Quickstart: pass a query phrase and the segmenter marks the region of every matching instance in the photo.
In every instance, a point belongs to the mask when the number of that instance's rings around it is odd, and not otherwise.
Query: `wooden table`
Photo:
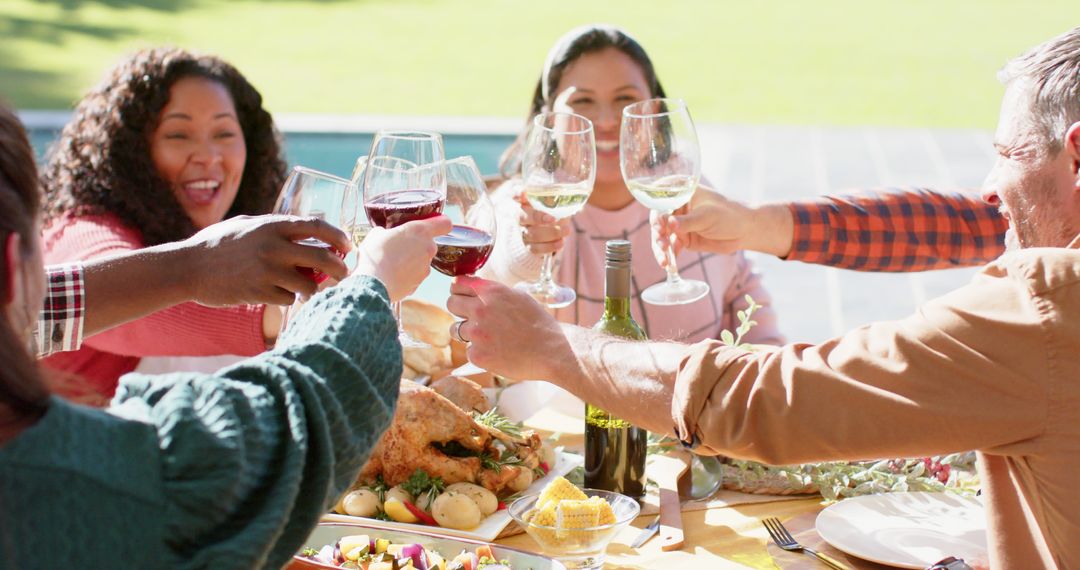
[[[810,555],[786,552],[773,545],[761,520],[770,517],[778,517],[800,542],[830,555],[856,570],[880,570],[889,568],[850,557],[824,543],[813,529],[816,515],[826,506],[819,495],[804,499],[776,501],[683,512],[685,546],[679,551],[662,552],[655,537],[637,550],[629,546],[643,528],[653,521],[656,515],[641,516],[614,538],[607,552],[606,569],[702,570],[718,568],[797,569],[819,570],[827,567]],[[583,446],[583,430],[579,422],[545,409],[526,422],[526,426],[535,429],[543,435],[557,431],[561,433],[559,444],[570,450],[580,450]],[[525,533],[497,540],[497,544],[540,553],[539,545]]]

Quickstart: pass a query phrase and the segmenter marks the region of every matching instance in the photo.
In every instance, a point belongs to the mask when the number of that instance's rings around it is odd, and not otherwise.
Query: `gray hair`
[[[1007,86],[1015,84],[1022,85],[1030,104],[1028,112],[1035,136],[1039,138],[1043,149],[1047,154],[1054,155],[1061,151],[1067,128],[1080,120],[1080,27],[1076,27],[1035,47],[1007,63],[998,75],[998,79]]]

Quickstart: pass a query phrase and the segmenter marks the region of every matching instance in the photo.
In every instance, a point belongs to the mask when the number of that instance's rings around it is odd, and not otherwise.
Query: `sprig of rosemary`
[[[475,421],[490,428],[498,430],[512,437],[519,438],[522,436],[522,424],[513,421],[497,412],[497,408],[493,408],[483,413],[472,413]]]
[[[487,453],[482,453],[477,456],[480,458],[482,468],[492,470],[497,473],[501,472],[502,467],[521,464],[523,460],[516,456],[508,454],[500,458],[496,458],[492,455]]]

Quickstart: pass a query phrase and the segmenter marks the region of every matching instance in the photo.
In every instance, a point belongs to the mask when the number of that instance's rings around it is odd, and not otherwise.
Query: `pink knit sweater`
[[[652,256],[648,209],[636,201],[619,210],[608,211],[588,205],[570,221],[573,229],[557,259],[556,282],[576,289],[577,301],[566,308],[556,310],[555,315],[560,321],[586,326],[594,325],[603,314],[605,242],[610,239],[626,239],[632,243],[632,314],[651,339],[695,342],[709,338],[718,338],[723,329],[734,331],[738,325],[737,312],[749,306],[744,299],[747,294],[763,306],[752,318],[758,323],[742,340],[757,344],[782,344],[783,340],[769,296],[751,262],[741,253],[724,255],[683,251],[676,257],[681,276],[705,281],[711,285],[711,293],[697,302],[684,305],[656,306],[645,303],[640,298],[641,290],[664,279],[667,275]],[[500,186],[492,195],[498,215],[497,243],[491,258],[479,274],[508,284],[536,280],[540,272],[541,256],[532,254],[524,244],[517,221],[521,211],[520,205],[512,198],[521,181],[512,178]]]
[[[85,339],[80,350],[50,356],[42,361],[52,373],[54,391],[89,403],[112,397],[121,375],[134,370],[143,356],[203,356],[225,354],[256,355],[266,349],[262,331],[263,305],[246,305],[228,308],[211,308],[188,302],[150,315]],[[144,247],[139,231],[122,224],[114,215],[66,216],[48,226],[44,233],[45,262],[49,264],[97,258]],[[87,297],[89,310],[93,310],[94,299]]]

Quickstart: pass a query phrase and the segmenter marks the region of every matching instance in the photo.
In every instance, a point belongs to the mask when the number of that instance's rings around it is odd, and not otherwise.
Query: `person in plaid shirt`
[[[993,201],[974,192],[945,192],[915,187],[886,189],[839,196],[824,196],[789,202],[772,203],[750,207],[712,192],[698,192],[687,209],[674,217],[653,216],[654,250],[668,239],[675,240],[676,248],[715,251],[755,250],[787,259],[861,271],[902,272],[982,265],[1004,253],[1008,224]],[[656,255],[661,262],[666,256]]]
[[[50,266],[46,267],[46,294],[36,327],[33,331],[37,357],[59,352],[74,350],[81,346],[83,334],[83,316],[85,301],[85,294],[82,264],[77,263]]]

